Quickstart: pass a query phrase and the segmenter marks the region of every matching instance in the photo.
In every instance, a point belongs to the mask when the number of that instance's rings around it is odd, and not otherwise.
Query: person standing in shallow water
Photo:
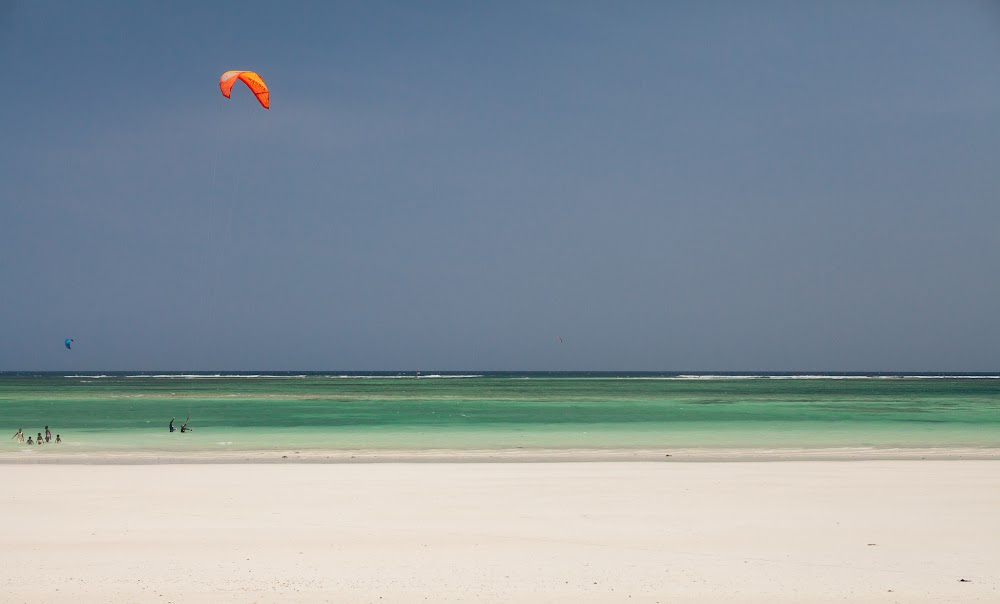
[[[38,433],[37,436],[36,440],[36,444],[43,444],[43,440],[42,433]]]
[[[19,428],[19,429],[12,438],[12,439],[16,439],[18,443],[23,444],[24,440],[23,429]]]
[[[45,442],[49,444],[51,437],[51,433],[48,426],[45,426]]]
[[[174,422],[175,418],[172,417],[169,423],[169,432],[171,432],[171,433],[175,431]]]

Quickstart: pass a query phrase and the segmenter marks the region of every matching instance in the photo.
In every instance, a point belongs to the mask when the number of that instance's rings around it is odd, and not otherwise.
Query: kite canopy
[[[263,79],[256,73],[251,71],[232,70],[224,73],[220,78],[220,89],[222,93],[226,98],[230,98],[232,88],[237,80],[244,82],[254,94],[259,102],[265,109],[269,109],[269,91]]]
[[[64,343],[66,348],[69,349],[71,349],[71,343],[75,341],[72,339],[66,339]]]

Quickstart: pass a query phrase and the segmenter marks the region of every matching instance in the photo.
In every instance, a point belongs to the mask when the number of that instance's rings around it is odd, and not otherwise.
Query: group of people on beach
[[[31,436],[28,436],[27,441],[27,445],[40,445],[51,442],[51,433],[49,427],[45,425],[44,432],[44,440],[41,432],[38,433],[35,441],[33,441]],[[23,429],[19,429],[12,438],[21,444],[25,444]],[[62,444],[61,436],[58,433],[55,437],[55,444]]]
[[[190,420],[190,416],[188,416],[185,421],[180,427],[180,432],[184,433],[189,432],[194,430],[187,425]],[[177,430],[174,425],[175,417],[172,417],[169,423],[169,432],[173,433]]]
[[[31,436],[28,436],[26,445],[40,445],[52,442],[52,436],[49,427],[45,425],[44,432],[44,438],[41,432],[37,433],[37,437],[34,441]],[[25,444],[25,439],[23,429],[19,428],[17,432],[11,437],[21,444]],[[190,416],[180,425],[180,432],[184,433],[193,431],[193,428],[189,427]],[[177,430],[174,425],[175,418],[172,417],[169,423],[169,432],[173,433]],[[54,442],[57,444],[62,444],[61,436],[56,433]]]

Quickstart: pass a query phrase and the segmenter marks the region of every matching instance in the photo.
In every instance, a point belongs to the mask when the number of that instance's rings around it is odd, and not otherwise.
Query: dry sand
[[[709,463],[446,463],[320,464],[0,465],[2,529],[0,544],[0,602],[446,602],[1000,602],[1000,461],[912,461],[884,460]]]

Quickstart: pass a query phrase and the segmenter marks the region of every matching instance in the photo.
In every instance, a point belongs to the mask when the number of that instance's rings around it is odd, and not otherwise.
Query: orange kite
[[[232,88],[237,80],[244,82],[254,94],[259,102],[265,109],[269,109],[269,91],[264,81],[257,73],[251,71],[235,70],[224,72],[220,79],[220,88],[222,93],[226,98],[230,98]]]

